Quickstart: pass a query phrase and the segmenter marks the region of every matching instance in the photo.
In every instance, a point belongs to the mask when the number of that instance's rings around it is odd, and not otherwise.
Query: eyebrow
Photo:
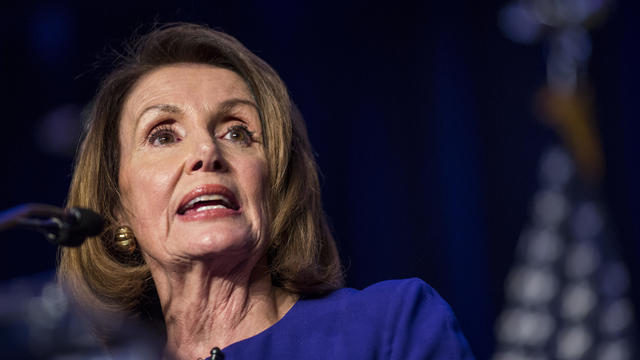
[[[153,105],[148,107],[144,109],[136,119],[135,127],[137,127],[140,121],[147,112],[154,110],[159,110],[160,112],[167,113],[177,114],[182,113],[182,111],[179,107],[175,105],[165,104],[159,104],[157,105]]]
[[[260,114],[260,110],[256,104],[252,101],[245,99],[238,98],[234,98],[224,101],[220,106],[220,111],[218,112],[223,113],[228,112],[238,105],[247,105],[252,107],[256,110],[258,114]]]
[[[239,105],[247,105],[253,107],[260,117],[260,111],[258,106],[252,101],[246,99],[236,98],[226,100],[220,104],[219,109],[217,112],[222,114],[230,112],[233,108]],[[182,109],[176,105],[166,104],[160,104],[154,105],[148,107],[143,110],[136,120],[136,127],[142,117],[148,112],[154,110],[158,110],[164,113],[179,114],[183,113]]]

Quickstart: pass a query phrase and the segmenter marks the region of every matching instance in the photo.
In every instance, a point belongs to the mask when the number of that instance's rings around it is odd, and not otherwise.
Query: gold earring
[[[115,241],[118,249],[123,252],[130,254],[134,253],[137,247],[136,240],[133,231],[130,227],[126,226],[121,226],[116,229]]]

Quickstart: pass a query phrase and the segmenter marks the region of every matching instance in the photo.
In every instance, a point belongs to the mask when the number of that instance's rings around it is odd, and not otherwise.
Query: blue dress
[[[447,359],[474,359],[469,346],[460,329],[451,308],[430,286],[418,279],[382,281],[361,291],[349,288],[339,289],[323,297],[315,298],[301,298],[282,319],[263,332],[222,349],[224,360],[289,359],[347,360],[392,359],[402,360]]]

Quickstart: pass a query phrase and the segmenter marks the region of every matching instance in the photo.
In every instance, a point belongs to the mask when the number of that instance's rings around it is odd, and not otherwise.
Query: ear
[[[130,221],[131,217],[131,212],[127,210],[125,206],[121,200],[118,205],[115,208],[113,212],[115,223],[116,221],[116,226],[128,225],[132,222]]]

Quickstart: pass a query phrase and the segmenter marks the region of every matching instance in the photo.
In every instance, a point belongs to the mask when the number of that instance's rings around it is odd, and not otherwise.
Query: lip
[[[198,186],[183,197],[176,211],[176,215],[181,219],[187,221],[233,216],[240,214],[242,209],[236,198],[235,194],[225,186],[218,184],[205,184]],[[233,204],[237,204],[238,208],[234,209],[230,208],[214,209],[205,210],[197,212],[189,212],[181,215],[178,211],[192,200],[203,195],[221,195],[229,199]]]

